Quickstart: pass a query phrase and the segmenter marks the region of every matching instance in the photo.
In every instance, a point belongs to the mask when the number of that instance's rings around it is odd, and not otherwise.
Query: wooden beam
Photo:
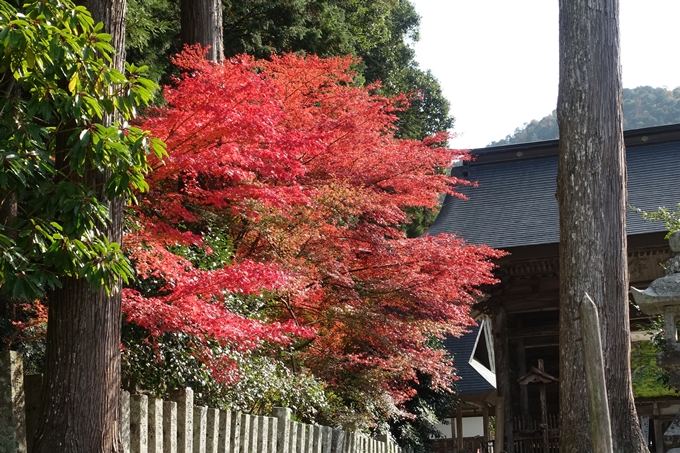
[[[559,336],[559,325],[549,325],[543,326],[519,328],[508,330],[508,339],[518,339],[534,337],[549,336]]]
[[[531,289],[531,285],[527,283],[526,288],[517,289],[515,293],[503,294],[504,301],[509,302],[519,302],[523,301],[534,302],[550,302],[559,299],[559,293],[558,289],[552,290],[535,291]]]
[[[462,412],[463,403],[460,401],[457,407],[456,418],[456,433],[457,447],[457,451],[461,452],[463,449],[464,440]]]
[[[516,300],[518,301],[504,303],[506,306],[507,312],[512,314],[541,312],[550,311],[558,311],[558,305],[557,300],[543,300],[539,301],[521,300]]]
[[[534,348],[557,347],[559,346],[559,336],[552,336],[550,337],[529,337],[525,338],[525,348],[526,350]]]

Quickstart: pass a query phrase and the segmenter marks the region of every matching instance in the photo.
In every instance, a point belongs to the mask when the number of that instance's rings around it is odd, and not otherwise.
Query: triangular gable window
[[[491,384],[496,387],[495,362],[494,355],[493,340],[490,321],[488,317],[484,316],[477,320],[480,326],[475,344],[469,362],[474,369]]]

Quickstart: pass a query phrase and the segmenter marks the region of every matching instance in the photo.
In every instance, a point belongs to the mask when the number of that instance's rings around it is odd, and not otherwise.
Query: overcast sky
[[[420,40],[415,46],[418,61],[423,69],[429,69],[440,82],[445,96],[451,103],[451,112],[456,119],[454,131],[459,136],[450,143],[455,148],[482,147],[513,133],[514,129],[533,119],[539,119],[555,110],[558,84],[558,0],[411,0],[421,17]],[[673,88],[680,86],[680,0],[620,0],[623,86],[629,88],[645,85]]]

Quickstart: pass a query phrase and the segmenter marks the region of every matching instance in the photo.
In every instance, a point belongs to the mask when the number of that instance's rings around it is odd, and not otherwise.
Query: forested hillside
[[[655,88],[648,86],[643,86],[631,89],[623,89],[623,109],[624,117],[623,122],[624,130],[680,123],[680,87],[670,90],[663,88]],[[559,136],[556,113],[554,110],[552,113],[539,120],[533,120],[516,129],[513,134],[492,143],[486,146],[494,146],[554,139]]]

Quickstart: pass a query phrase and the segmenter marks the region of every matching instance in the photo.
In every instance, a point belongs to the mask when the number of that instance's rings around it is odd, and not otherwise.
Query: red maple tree
[[[432,386],[448,390],[454,372],[443,352],[431,347],[431,339],[459,333],[472,323],[468,313],[479,286],[494,283],[490,259],[501,255],[488,247],[468,245],[457,236],[443,235],[407,239],[399,226],[408,220],[403,208],[410,206],[436,207],[440,193],[454,193],[455,185],[468,184],[441,172],[455,159],[467,159],[467,153],[442,147],[446,133],[421,141],[394,138],[396,112],[407,104],[406,97],[387,98],[374,94],[376,86],[361,87],[354,83],[353,58],[321,58],[288,54],[265,61],[242,56],[218,65],[206,60],[200,48],[188,48],[174,60],[184,73],[165,93],[169,105],[152,111],[142,126],[167,143],[168,156],[148,178],[150,189],[137,209],[138,228],[125,241],[141,275],[160,279],[164,286],[153,296],[127,289],[124,308],[128,319],[156,333],[170,329],[207,333],[237,347],[255,348],[261,341],[287,342],[297,349],[297,360],[336,389],[351,385],[366,393],[386,393],[397,405],[412,396],[418,372],[432,377]],[[225,267],[203,271],[170,250],[177,245],[202,247],[202,234],[216,230],[228,235],[233,243],[233,260]],[[256,321],[228,311],[221,302],[226,293],[251,293],[264,290],[275,293],[267,316]]]

